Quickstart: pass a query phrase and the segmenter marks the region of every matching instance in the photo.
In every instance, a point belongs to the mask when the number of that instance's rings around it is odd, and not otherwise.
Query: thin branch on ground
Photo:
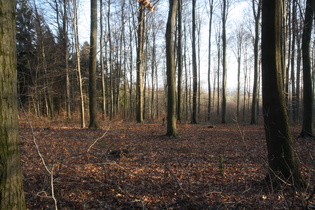
[[[87,151],[87,154],[89,152],[92,147],[96,144],[98,140],[103,138],[107,133],[109,130],[111,126],[111,125],[110,123],[107,129],[102,136],[96,139],[93,143],[93,144],[90,145]]]

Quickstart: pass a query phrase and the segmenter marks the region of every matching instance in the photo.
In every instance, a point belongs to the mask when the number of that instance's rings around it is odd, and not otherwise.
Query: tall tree
[[[77,7],[77,0],[73,0],[73,7],[74,11],[73,24],[74,33],[75,43],[76,63],[78,79],[79,84],[80,100],[80,110],[81,124],[81,128],[85,128],[85,115],[84,102],[83,87],[81,71],[81,59],[80,52],[79,37],[78,26]]]
[[[208,112],[207,116],[207,120],[210,121],[211,109],[211,74],[211,43],[212,26],[213,8],[213,0],[209,0],[210,7],[209,16],[209,27],[208,44],[208,108],[207,112]]]
[[[260,24],[261,4],[261,0],[260,0],[257,2],[254,0],[252,0],[252,6],[255,23],[255,28],[254,47],[254,76],[253,93],[252,97],[251,116],[251,124],[256,124],[257,115],[257,111],[256,109],[257,105],[258,93],[258,71],[259,65],[258,67],[259,53],[259,46],[260,28]]]
[[[276,0],[272,1],[268,0],[263,0],[262,3],[262,79],[263,105],[266,141],[267,142],[268,158],[270,170],[269,176],[270,180],[281,182],[282,179],[292,184],[303,186],[304,184],[294,153],[292,138],[289,129],[288,120],[283,89],[281,57],[281,35],[282,29],[281,25],[282,21],[282,0]]]
[[[90,43],[89,64],[89,103],[90,121],[89,128],[98,128],[97,110],[96,91],[97,93],[96,84],[96,77],[97,61],[96,57],[97,51],[97,0],[91,0],[91,22]]]
[[[64,0],[63,2],[64,6],[63,11],[63,30],[62,28],[63,34],[64,53],[65,68],[66,74],[66,109],[67,117],[71,117],[71,111],[70,86],[70,81],[69,62],[69,49],[68,44],[69,46],[68,35],[68,12],[67,10],[68,0]]]
[[[296,123],[297,121],[297,104],[296,96],[297,98],[296,92],[295,77],[296,73],[295,62],[296,58],[295,56],[296,46],[296,41],[297,35],[296,37],[297,31],[296,32],[297,26],[297,5],[296,1],[291,1],[292,6],[290,7],[292,8],[291,11],[291,25],[292,23],[291,30],[291,41],[292,39],[291,48],[291,90],[292,110],[292,114],[293,122]]]
[[[1,82],[0,89],[0,93],[1,97],[0,102],[0,161],[1,165],[0,170],[0,209],[26,209],[23,188],[20,154],[20,150],[18,128],[18,101],[17,88],[16,53],[15,26],[16,28],[15,11],[16,1],[14,0],[10,1],[0,0],[0,66],[1,64],[0,73]]]
[[[181,111],[182,105],[181,101],[182,95],[182,76],[183,68],[182,43],[182,0],[178,0],[178,41],[177,54],[178,60],[177,58],[178,64],[178,76],[177,95],[177,120],[180,121],[181,121]],[[171,6],[170,9],[171,11]]]
[[[192,116],[191,123],[195,124],[196,122],[197,124],[197,90],[198,86],[197,79],[197,65],[196,46],[196,5],[196,1],[192,1],[192,59],[193,83],[193,98],[192,107],[193,105],[192,112]]]
[[[310,49],[310,45],[314,15],[314,10],[315,4],[314,0],[306,0],[306,7],[305,14],[303,31],[302,38],[302,49],[303,71],[303,105],[304,109],[303,114],[303,121],[302,130],[300,136],[305,137],[309,136],[313,137],[313,124],[312,120],[313,100],[313,96],[312,81],[311,70]]]
[[[105,79],[105,73],[104,56],[103,54],[104,50],[104,38],[103,21],[103,0],[100,0],[100,58],[99,56],[100,62],[101,77],[102,83],[102,115],[103,119],[105,118],[106,114],[106,96]]]
[[[144,103],[143,90],[143,56],[144,36],[144,26],[145,22],[144,20],[145,8],[142,2],[139,2],[139,8],[140,6],[138,17],[138,32],[137,53],[137,64],[136,68],[137,74],[137,85],[136,89],[137,97],[137,113],[136,120],[139,124],[143,122],[143,107]]]
[[[175,62],[175,46],[174,42],[175,26],[177,7],[178,1],[176,0],[169,0],[169,11],[167,24],[166,29],[166,48],[167,70],[167,84],[168,92],[167,99],[168,97],[167,112],[167,135],[170,136],[177,136],[176,121],[176,96],[175,91],[176,93],[175,76],[175,71],[176,67]]]
[[[226,25],[228,12],[228,8],[229,0],[223,0],[222,5],[222,121],[221,121],[223,124],[226,123],[226,77],[227,79],[226,59],[227,55],[226,54],[226,41],[227,43],[226,34]]]

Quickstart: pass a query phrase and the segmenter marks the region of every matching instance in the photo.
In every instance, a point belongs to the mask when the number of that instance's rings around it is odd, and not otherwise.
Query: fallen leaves
[[[262,126],[244,126],[240,128],[236,125],[215,125],[214,129],[209,129],[207,125],[178,125],[180,137],[176,139],[165,136],[166,128],[158,124],[140,124],[121,122],[111,126],[106,135],[99,139],[106,131],[107,125],[102,129],[80,129],[74,125],[57,125],[49,122],[41,123],[37,121],[33,124],[38,145],[49,168],[54,165],[54,183],[55,195],[60,209],[139,209],[143,208],[152,209],[182,209],[231,208],[250,208],[248,209],[302,207],[307,205],[306,199],[310,197],[309,192],[295,191],[290,188],[272,189],[263,181],[267,172],[266,163],[266,148]],[[49,176],[45,171],[32,142],[32,133],[21,119],[20,133],[21,137],[21,148],[24,177],[24,187],[28,209],[52,209],[54,204],[50,196],[51,189]],[[314,162],[315,153],[314,148],[315,142],[311,140],[295,141],[297,154],[301,163],[302,171],[310,184],[314,182],[315,167]],[[128,151],[128,155],[112,155],[111,151]],[[308,206],[314,205],[314,198],[310,198]],[[95,144],[88,153],[87,150],[95,141]]]

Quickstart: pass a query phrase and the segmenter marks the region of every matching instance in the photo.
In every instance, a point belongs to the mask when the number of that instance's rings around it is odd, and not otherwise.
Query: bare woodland
[[[0,120],[0,209],[72,209],[304,209],[315,208],[315,180],[313,118],[315,55],[314,19],[315,7],[314,0],[168,0],[18,0],[9,2],[0,0],[0,77],[1,81]]]

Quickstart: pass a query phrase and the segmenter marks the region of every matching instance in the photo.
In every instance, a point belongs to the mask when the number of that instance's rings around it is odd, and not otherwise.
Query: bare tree
[[[208,109],[207,120],[210,121],[211,111],[211,47],[212,39],[211,41],[212,31],[212,27],[213,9],[213,0],[209,0],[210,9],[209,14],[209,27],[208,44]]]
[[[221,4],[222,8],[222,52],[222,103],[221,108],[222,106],[222,119],[221,121],[223,124],[226,123],[226,99],[226,90],[227,70],[226,65],[227,51],[227,46],[226,29],[226,25],[228,14],[228,13],[230,2],[229,0],[223,0]]]
[[[97,128],[99,127],[97,117],[97,111],[96,90],[97,92],[96,85],[96,77],[97,61],[96,57],[97,51],[97,0],[91,0],[91,24],[90,43],[91,47],[90,45],[89,62],[89,94],[90,102],[89,100],[90,106],[89,105],[90,117],[90,121],[89,128]]]
[[[193,98],[192,107],[193,105],[192,112],[192,116],[191,123],[195,124],[196,122],[197,124],[197,90],[198,86],[197,79],[197,65],[196,46],[196,5],[196,1],[192,1],[192,60],[193,66],[192,64],[193,78]]]
[[[177,95],[177,120],[180,121],[181,121],[182,118],[181,113],[182,104],[181,100],[182,96],[182,81],[183,65],[182,46],[183,45],[182,42],[182,0],[178,0],[178,42],[177,52],[178,62],[178,76]]]
[[[84,102],[83,87],[81,71],[81,59],[80,52],[79,37],[78,26],[77,7],[77,1],[75,0],[73,0],[73,7],[74,11],[73,24],[74,33],[75,43],[76,63],[77,72],[79,85],[80,99],[80,110],[81,124],[81,128],[85,128],[85,115]]]
[[[259,49],[260,29],[260,24],[261,4],[261,0],[260,0],[257,2],[254,0],[252,0],[252,6],[255,23],[255,28],[254,47],[254,74],[253,93],[252,97],[251,116],[251,124],[256,124],[257,116],[257,112],[256,107],[257,109],[258,89],[258,71],[259,65],[258,67],[259,55]]]
[[[137,122],[142,124],[143,120],[143,105],[144,101],[143,94],[143,54],[144,36],[144,25],[145,23],[144,18],[145,8],[141,1],[140,3],[139,1],[139,5],[138,24],[138,28],[137,57],[137,107]]]

